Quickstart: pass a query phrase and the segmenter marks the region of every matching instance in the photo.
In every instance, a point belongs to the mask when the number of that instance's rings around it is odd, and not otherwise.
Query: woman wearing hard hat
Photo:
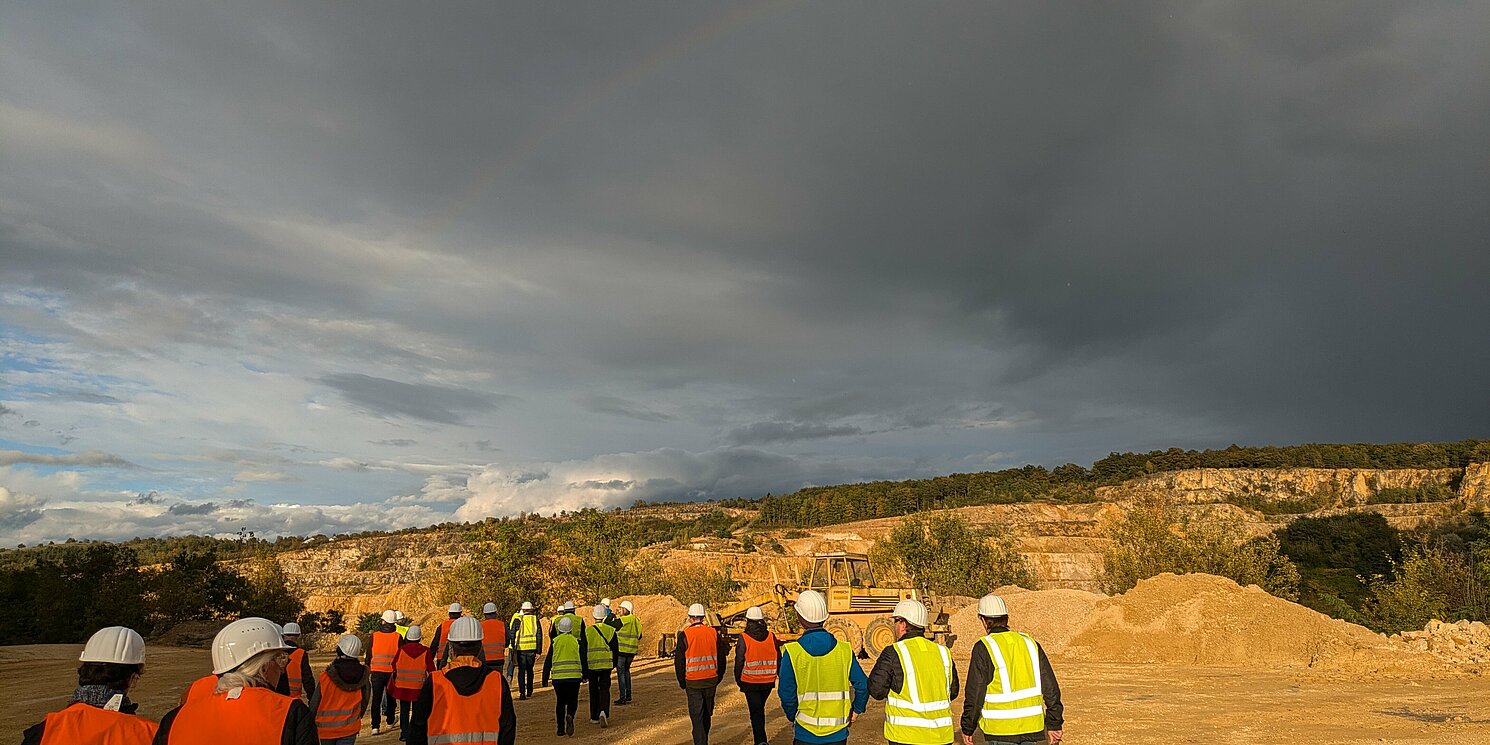
[[[274,691],[288,663],[290,646],[284,642],[280,627],[267,619],[252,617],[229,623],[215,637],[212,648],[213,673],[220,676],[211,695],[189,699],[164,717],[154,740],[155,745],[251,745],[281,743],[285,745],[317,745],[317,734],[313,716],[304,702],[278,694]]]
[[[319,684],[312,698],[310,707],[315,714],[315,723],[322,745],[353,745],[370,700],[370,685],[368,669],[359,660],[363,646],[360,638],[354,635],[344,635],[338,640],[336,657],[318,677]]]
[[[473,743],[507,745],[514,743],[517,723],[511,699],[499,669],[483,665],[481,656],[483,632],[479,619],[464,616],[451,625],[449,637],[450,658],[445,668],[431,673],[424,684],[414,705],[407,736],[407,745],[429,745],[433,743]]]
[[[371,672],[372,696],[372,735],[379,735],[381,722],[385,719],[389,728],[395,724],[395,712],[394,699],[388,694],[387,687],[392,678],[394,658],[402,639],[395,625],[399,614],[394,610],[385,610],[382,615],[382,623],[379,629],[372,633],[365,662]]]
[[[768,628],[761,607],[751,605],[746,612],[746,625],[739,637],[735,651],[734,674],[738,689],[745,695],[755,745],[763,745],[768,742],[765,721],[765,705],[776,685],[781,643]]]
[[[416,625],[409,627],[404,641],[395,656],[393,677],[388,689],[391,696],[398,702],[399,714],[400,740],[406,740],[411,709],[429,675],[435,668],[433,652],[422,644],[422,628]]]
[[[47,715],[44,721],[29,728],[23,733],[22,745],[145,745],[152,742],[157,730],[156,723],[134,715],[138,705],[128,700],[128,692],[136,684],[144,669],[144,641],[138,633],[128,628],[116,626],[99,630],[90,637],[79,659],[78,684],[66,708]]]

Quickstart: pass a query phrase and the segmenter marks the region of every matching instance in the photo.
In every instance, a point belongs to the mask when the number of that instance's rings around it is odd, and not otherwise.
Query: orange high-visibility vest
[[[699,681],[714,679],[720,677],[721,663],[718,656],[718,632],[712,627],[702,624],[698,624],[689,627],[684,631],[686,643],[685,676],[687,680]]]
[[[149,745],[153,740],[158,728],[158,724],[137,716],[99,708],[79,702],[73,704],[58,712],[46,714],[41,745]]]
[[[504,687],[499,673],[491,673],[483,680],[481,689],[473,695],[463,696],[459,694],[444,672],[435,672],[431,678],[433,695],[427,730],[430,743],[444,742],[477,745],[497,745],[502,711],[502,696]]]
[[[319,740],[333,740],[356,734],[360,731],[361,707],[363,693],[361,689],[348,691],[334,685],[328,673],[322,672],[319,676],[319,687],[320,697],[314,718]]]
[[[407,654],[401,646],[399,652],[396,656],[393,677],[394,683],[398,688],[417,692],[421,690],[429,673],[428,659],[430,652],[428,648],[423,648],[424,651],[416,655]]]
[[[287,678],[290,698],[300,699],[304,690],[304,682],[301,677],[303,669],[302,662],[306,654],[304,649],[297,648],[291,651],[284,673]]]
[[[230,698],[232,691],[190,700],[178,710],[169,730],[167,745],[276,745],[281,742],[287,717],[294,700],[266,688],[251,687],[240,689],[236,698]]]
[[[438,642],[434,652],[437,660],[443,656],[448,645],[448,639],[451,625],[457,618],[447,618],[441,623]]]
[[[483,647],[485,662],[505,662],[506,632],[505,624],[499,619],[485,619],[480,622],[483,629]]]
[[[400,636],[395,632],[379,632],[372,633],[371,653],[369,670],[373,672],[391,673],[393,669],[393,662],[401,640]]]
[[[779,659],[774,634],[768,631],[765,640],[758,641],[746,633],[739,636],[743,643],[744,658],[740,681],[747,683],[773,683],[777,681]]]
[[[209,696],[214,692],[219,676],[214,674],[205,676],[194,681],[185,694],[182,700],[183,703],[202,697]]]

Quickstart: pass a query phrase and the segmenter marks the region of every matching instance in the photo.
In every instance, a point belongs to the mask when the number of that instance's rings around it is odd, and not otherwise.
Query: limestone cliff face
[[[1099,501],[1122,502],[1146,495],[1160,494],[1184,503],[1196,504],[1235,501],[1241,498],[1252,497],[1281,502],[1291,501],[1317,504],[1321,508],[1341,508],[1365,505],[1371,496],[1380,490],[1401,488],[1414,489],[1430,484],[1451,487],[1456,480],[1467,476],[1466,469],[1354,469],[1298,468],[1270,469],[1237,468],[1233,469],[1194,469],[1145,475],[1114,486],[1097,488],[1096,495]],[[1490,474],[1484,474],[1479,484],[1470,490],[1480,499],[1490,498]]]
[[[341,610],[350,624],[362,614],[396,608],[418,621],[444,617],[434,585],[441,571],[455,565],[463,556],[464,547],[458,531],[439,531],[427,533],[393,535],[343,540],[277,555],[296,592],[302,593],[309,611]]]

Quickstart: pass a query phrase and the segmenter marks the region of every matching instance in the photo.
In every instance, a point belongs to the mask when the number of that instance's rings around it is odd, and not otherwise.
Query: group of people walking
[[[518,723],[508,682],[515,668],[519,701],[533,697],[534,671],[546,641],[532,603],[504,621],[490,602],[477,619],[453,603],[427,646],[423,630],[390,609],[365,644],[356,634],[339,637],[332,662],[316,674],[299,643],[300,627],[247,617],[226,625],[212,641],[212,673],[194,681],[159,724],[139,716],[129,695],[145,672],[143,638],[128,627],[102,628],[89,639],[80,657],[78,684],[67,706],[24,732],[22,745],[353,745],[370,709],[373,735],[398,724],[400,740],[413,745],[513,745]],[[850,645],[826,630],[827,601],[819,592],[806,590],[794,604],[804,632],[784,645],[768,627],[760,608],[748,609],[746,626],[734,645],[734,678],[746,701],[755,745],[767,744],[766,706],[774,688],[796,744],[842,744],[872,698],[885,701],[884,740],[896,745],[973,745],[975,736],[990,744],[1058,745],[1064,730],[1059,687],[1044,651],[1027,635],[1009,630],[1007,604],[995,594],[980,599],[977,611],[987,633],[975,642],[964,685],[947,649],[926,637],[927,610],[919,601],[901,600],[892,614],[898,641],[883,650],[866,677]],[[556,735],[573,736],[581,686],[588,682],[590,723],[609,727],[613,706],[632,702],[631,668],[643,634],[629,601],[616,614],[607,598],[593,607],[587,624],[570,601],[559,607],[549,626],[542,684],[554,686]],[[731,643],[719,629],[705,624],[706,608],[697,603],[688,608],[688,626],[677,633],[674,668],[678,684],[686,693],[694,745],[708,744],[718,686],[725,676]],[[952,705],[960,692],[965,695],[960,718]],[[612,672],[617,682],[617,699],[611,700]]]

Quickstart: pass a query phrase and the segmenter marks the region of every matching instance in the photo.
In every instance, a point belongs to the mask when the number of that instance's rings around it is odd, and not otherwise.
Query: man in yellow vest
[[[576,607],[574,601],[567,601],[558,608],[558,614],[552,620],[550,625],[549,638],[551,643],[560,633],[569,633],[578,641],[582,643],[585,635],[585,623],[575,612]],[[551,656],[545,660],[543,680],[544,685],[548,685],[552,661]],[[570,619],[569,632],[560,631],[558,622],[565,618]]]
[[[634,607],[630,600],[623,600],[620,604],[621,612],[619,616],[611,616],[612,624],[616,629],[617,652],[616,661],[616,671],[618,691],[618,698],[615,704],[626,705],[632,702],[632,686],[631,669],[635,656],[639,653],[642,634],[640,621],[633,611]]]
[[[604,623],[608,609],[602,605],[596,605],[593,609],[592,616],[595,621],[586,631],[583,643],[589,687],[590,722],[599,724],[602,728],[608,727],[610,712],[610,682],[617,646],[617,640],[614,627]]]
[[[1058,683],[1045,653],[1034,640],[1022,633],[1009,631],[1007,605],[1001,597],[990,594],[979,600],[978,614],[988,634],[973,645],[969,667],[960,729],[964,745],[973,745],[975,731],[981,730],[987,743],[1059,743],[1063,735],[1063,710]]]
[[[536,659],[543,652],[543,641],[539,619],[535,612],[533,604],[525,601],[517,614],[513,615],[509,623],[509,630],[512,635],[509,659],[515,663],[516,678],[519,690],[519,700],[525,700],[533,695],[534,668]]]
[[[574,721],[581,682],[586,675],[587,662],[579,641],[572,635],[572,619],[568,616],[558,616],[553,628],[559,632],[553,636],[550,652],[552,682],[556,697],[557,736],[574,735]]]
[[[869,694],[875,700],[886,700],[884,737],[892,745],[952,745],[956,736],[952,704],[958,694],[959,684],[956,669],[946,648],[926,638],[924,632],[928,619],[926,606],[918,600],[904,599],[897,604],[892,615],[898,642],[883,649],[869,676]]]
[[[829,617],[825,597],[816,591],[806,590],[800,594],[794,606],[804,629],[802,636],[784,647],[778,670],[778,693],[784,714],[794,723],[794,738],[797,742],[815,745],[847,742],[849,725],[865,711],[868,699],[868,681],[854,656],[851,645],[838,639],[822,627]]]

